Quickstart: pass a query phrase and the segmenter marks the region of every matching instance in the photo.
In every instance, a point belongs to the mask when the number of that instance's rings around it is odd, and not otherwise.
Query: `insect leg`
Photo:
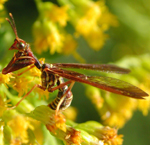
[[[32,88],[26,95],[22,97],[20,101],[14,106],[10,108],[7,108],[7,110],[11,110],[17,107],[29,94],[37,87],[39,87],[41,89],[45,90],[45,88],[44,88],[40,85],[37,84],[32,87]]]
[[[75,82],[73,80],[70,85],[66,91],[61,98],[57,106],[56,111],[57,113],[59,109],[60,110],[62,106],[64,107],[61,109],[65,109],[70,106],[70,104],[73,98],[73,96],[71,92],[71,90]]]
[[[34,65],[31,66],[20,73],[17,74],[17,76],[19,76],[28,71],[34,67],[36,66]]]
[[[54,89],[54,90],[59,88],[59,91],[57,96],[54,101],[53,101],[48,105],[51,109],[56,110],[56,112],[59,110],[63,110],[70,106],[71,102],[73,98],[73,96],[71,90],[75,82],[71,80],[69,81],[68,81],[59,85],[58,86],[58,87],[51,88]],[[65,84],[69,84],[70,82],[70,86],[69,87]]]
[[[49,87],[48,90],[50,92],[52,92],[58,89],[63,87],[64,86],[72,83],[72,80],[69,80],[69,81],[62,83],[55,87]]]

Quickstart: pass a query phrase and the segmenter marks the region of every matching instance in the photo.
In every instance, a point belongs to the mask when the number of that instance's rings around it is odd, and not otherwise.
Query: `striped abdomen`
[[[62,98],[62,97],[64,97],[64,99],[62,103],[60,105],[59,110],[64,110],[69,107],[72,101],[73,97],[71,90],[70,92],[69,90],[66,94],[64,93],[67,91],[68,88],[68,87],[66,84],[65,88],[67,88],[67,89],[66,89],[63,91],[61,91],[59,90],[57,97],[48,105],[51,109],[56,110],[58,105]],[[65,95],[65,97],[62,95],[64,95],[65,94]]]
[[[51,109],[56,110],[59,103],[60,107],[58,109],[64,110],[65,109],[70,106],[71,103],[73,98],[72,92],[69,90],[66,94],[67,89],[68,91],[68,87],[69,86],[65,85],[64,86],[58,89],[58,91],[59,89],[58,94],[54,100],[48,105]],[[43,71],[42,74],[41,79],[42,77],[42,84],[43,88],[47,89],[50,93],[51,88],[53,88],[57,83],[57,87],[58,86],[63,83],[64,83],[64,82],[63,78],[60,77],[53,74],[48,73],[45,71]],[[62,97],[64,97],[62,98],[64,99],[60,105],[59,102],[61,101]]]

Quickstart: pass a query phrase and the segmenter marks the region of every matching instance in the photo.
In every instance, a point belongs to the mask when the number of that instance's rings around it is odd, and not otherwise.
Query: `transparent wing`
[[[70,63],[56,63],[52,64],[54,66],[52,67],[67,68],[72,68],[81,69],[94,70],[106,72],[117,73],[125,74],[130,72],[130,70],[128,69],[122,68],[115,65],[109,64],[86,64]]]
[[[62,77],[78,82],[84,83],[110,92],[127,96],[134,98],[141,99],[143,99],[144,96],[148,96],[149,95],[137,87],[129,83],[122,81],[121,80],[109,77],[95,76],[87,76],[83,74],[72,71],[60,69],[61,68],[53,68],[49,69],[50,68],[44,70],[50,73],[56,74]]]

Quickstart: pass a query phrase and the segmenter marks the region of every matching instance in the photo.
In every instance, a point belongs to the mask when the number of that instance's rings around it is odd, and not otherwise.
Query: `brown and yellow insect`
[[[18,37],[14,19],[11,13],[10,12],[10,16],[12,20],[12,23],[7,17],[6,19],[10,24],[14,32],[16,37],[13,44],[9,49],[10,50],[16,49],[18,51],[14,56],[7,66],[2,70],[2,73],[5,74],[15,71],[30,65],[30,69],[31,68],[35,66],[36,67],[42,72],[41,77],[41,85],[37,84],[17,103],[14,107],[18,106],[21,101],[30,94],[31,91],[36,87],[38,87],[44,90],[49,90],[47,91],[52,92],[58,89],[58,94],[56,98],[53,102],[48,105],[51,109],[55,110],[64,109],[68,107],[71,103],[73,96],[71,90],[75,82],[85,83],[98,88],[114,93],[134,98],[139,99],[144,99],[142,98],[149,95],[142,90],[135,86],[131,84],[111,77],[97,76],[87,76],[83,74],[73,71],[67,70],[64,68],[72,68],[89,70],[116,73],[126,74],[130,72],[130,70],[113,65],[107,64],[85,64],[69,63],[65,63],[41,64],[37,58],[34,55],[30,48],[30,45],[23,40]],[[67,80],[69,81],[65,82],[64,82],[63,78],[69,79]],[[68,87],[69,83],[71,85]]]

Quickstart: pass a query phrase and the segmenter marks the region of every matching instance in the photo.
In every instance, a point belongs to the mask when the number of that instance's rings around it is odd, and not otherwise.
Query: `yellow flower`
[[[48,2],[41,3],[43,4],[43,10],[44,16],[55,23],[58,23],[59,25],[64,27],[65,26],[66,26],[68,18],[68,14],[67,13],[68,8],[67,4],[66,6],[59,7],[56,5],[52,3]]]
[[[116,24],[117,22],[115,16],[110,13],[109,12],[107,8],[104,3],[104,1],[99,1],[94,3],[93,3],[87,12],[83,17],[84,18],[79,19],[77,23],[76,30],[81,34],[82,34],[89,44],[93,49],[98,51],[100,49],[104,46],[105,42],[108,38],[107,34],[105,34],[105,31],[112,25],[116,26],[118,24]]]
[[[115,125],[119,127],[122,127],[126,122],[128,120],[131,118],[134,111],[134,110],[138,109],[142,111],[144,115],[147,115],[149,108],[150,101],[149,97],[144,97],[146,98],[142,100],[138,99],[133,99],[118,95],[112,94],[113,93],[108,93],[103,96],[104,97],[105,97],[104,101],[105,101],[103,108],[99,111],[103,118],[105,123],[111,125],[109,126]],[[147,63],[149,59],[149,56],[144,55],[139,58],[131,57],[130,57],[122,59],[119,63],[120,66],[128,68],[132,70],[132,73],[127,75],[120,75],[118,79],[120,79],[130,83],[140,88],[146,92],[149,93],[149,86],[150,88],[149,81],[149,73],[150,65],[148,64]],[[113,77],[113,75],[110,76]]]
[[[8,122],[8,126],[12,129],[14,141],[15,140],[18,138],[22,143],[27,143],[28,141],[28,137],[27,130],[30,129],[28,128],[33,129],[32,125],[30,123],[27,118],[28,117],[20,116],[22,115],[17,115],[13,117],[14,118],[9,121]]]
[[[15,110],[11,110],[11,111],[6,112],[4,118],[3,116],[3,121],[5,121],[3,128],[3,139],[4,144],[14,145],[27,144],[36,144],[37,142],[36,138],[34,137],[33,132],[35,132],[35,127],[36,128],[40,124],[37,121],[32,119],[33,118],[25,117],[25,116],[20,114],[16,111]],[[42,134],[38,139],[38,141],[40,141],[39,139],[43,138]],[[41,133],[41,130],[36,130],[37,131],[36,134],[40,131]]]
[[[52,135],[62,140],[66,145],[70,145],[72,144],[77,145],[81,145],[82,143],[85,145],[89,145],[89,144],[93,145],[97,144],[108,145],[108,144],[112,145],[116,145],[120,144],[121,145],[123,140],[122,139],[122,135],[118,135],[116,129],[112,128],[106,126],[106,127],[97,122],[93,121],[91,121],[79,124],[73,122],[68,120],[67,122],[63,115],[59,112],[61,111],[52,110],[47,106],[43,106],[45,105],[37,107],[32,112],[27,115],[45,124],[47,129],[49,130]]]
[[[18,95],[21,96],[21,94],[26,93],[28,92],[21,90],[23,91],[19,91],[21,88],[23,84],[20,85],[20,83],[24,83],[20,80],[26,81],[26,83],[27,87],[29,82],[31,84],[32,81],[33,83],[33,84],[30,89],[29,87],[23,88],[28,90],[31,89],[34,85],[35,84],[41,84],[41,71],[34,66],[34,67],[30,69],[30,66],[28,67],[23,71],[27,71],[20,76],[16,78],[18,79],[13,81],[14,84],[14,81],[16,81],[14,85],[13,85],[14,89],[18,91],[18,92],[22,92],[22,93]],[[45,91],[37,87],[33,90],[33,91],[37,93],[38,93],[39,98],[41,98],[45,96],[47,100],[49,97],[49,92],[47,90]],[[45,62],[45,58],[44,60],[43,58],[39,60],[42,64]],[[29,76],[30,76],[30,78],[26,77]],[[20,74],[19,71],[18,74]],[[20,88],[17,87],[20,86]],[[21,71],[22,73],[22,70]]]
[[[110,126],[116,126],[120,128],[123,127],[127,120],[128,121],[132,116],[132,114],[135,109],[136,109],[136,105],[137,101],[138,100],[134,99],[119,95],[111,93],[111,94],[107,92],[107,95],[104,97],[106,97],[105,102],[103,108],[102,107],[100,111],[99,109],[100,116],[101,114],[103,121],[104,119],[104,123]]]
[[[5,21],[5,16],[6,16],[4,8],[4,3],[8,0],[0,0],[0,26],[1,28],[1,24]]]
[[[96,136],[101,140],[103,140],[104,144],[105,145],[111,144],[114,145],[121,145],[123,142],[123,138],[122,140],[123,135],[117,135],[117,130],[115,128],[111,128],[107,126],[105,127],[97,127],[95,130],[95,134],[94,132],[95,136]]]
[[[78,131],[71,127],[67,126],[66,127],[66,131],[62,131],[62,130],[58,128],[54,134],[55,136],[56,134],[56,138],[57,137],[65,142],[66,142],[67,145],[72,145],[70,144],[79,145],[81,144],[81,140],[80,131]],[[49,131],[52,132],[51,128],[52,126],[51,127],[48,123],[46,126]]]
[[[92,48],[97,51],[103,47],[105,43],[105,42],[108,38],[108,35],[103,32],[101,28],[97,27],[98,28],[94,27],[93,27],[92,31],[90,31],[88,36],[85,36],[85,38],[91,47]]]
[[[35,41],[34,45],[35,47],[36,52],[40,54],[42,51],[46,51],[49,49],[51,54],[54,54],[55,52],[67,54],[72,54],[75,58],[81,62],[85,62],[85,61],[75,50],[77,46],[77,44],[72,38],[70,34],[66,35],[65,29],[62,27],[66,26],[67,22],[67,21],[72,23],[76,31],[76,36],[82,35],[89,44],[94,50],[98,50],[102,48],[105,43],[105,42],[108,37],[105,33],[105,31],[109,29],[110,26],[117,26],[117,22],[116,17],[109,12],[107,7],[106,6],[104,1],[99,1],[95,2],[90,0],[79,2],[81,1],[71,1],[59,0],[60,5],[64,5],[59,7],[53,3],[47,2],[35,1],[40,14],[39,20],[37,20],[34,24],[33,29],[33,33]]]
[[[104,101],[104,99],[102,97],[99,89],[95,87],[89,86],[87,86],[86,89],[86,94],[88,98],[89,98],[96,108],[98,110],[100,110],[102,108]]]
[[[38,93],[39,99],[46,97],[45,99],[48,99],[49,98],[49,94],[50,94],[46,89],[45,91],[39,88],[36,88],[35,87],[34,92],[37,92]]]
[[[28,139],[31,145],[38,142],[38,143],[42,145],[44,140],[44,135],[42,131],[41,124],[41,122],[36,120],[29,117],[28,120],[32,126],[32,128],[30,129],[28,129]]]
[[[96,108],[101,117],[105,124],[112,126],[123,127],[123,126],[132,116],[133,112],[137,109],[141,110],[143,113],[143,115],[147,115],[150,107],[150,101],[149,97],[144,97],[146,98],[142,100],[140,99],[134,99],[127,97],[107,92],[104,92],[96,88],[89,86],[86,91],[88,96],[89,97]],[[107,76],[116,77],[117,75],[118,79],[125,81],[134,85],[140,88],[149,94],[149,90],[150,86],[149,82],[150,74],[149,76],[150,64],[148,63],[149,57],[149,55],[144,55],[139,58],[131,57],[130,57],[122,59],[121,61],[116,64],[118,64],[123,67],[128,68],[132,70],[132,73],[127,75],[123,75],[107,74]],[[99,107],[97,102],[98,102],[100,103]]]
[[[41,75],[41,71],[37,68],[36,67],[35,65],[33,68],[30,68],[30,66],[28,66],[27,69],[24,70],[27,72],[23,73],[24,74],[27,76],[39,77],[40,79]],[[28,71],[26,71],[26,70],[27,70]],[[21,72],[22,72],[22,71],[21,70]]]
[[[122,136],[123,138],[123,135],[119,135],[117,134],[117,130],[115,128],[111,128],[107,126],[103,126],[99,123],[94,121],[87,121],[89,122],[82,123],[75,126],[75,128],[79,129],[80,131],[81,129],[81,134],[82,136],[82,133],[86,134],[84,133],[86,132],[82,132],[82,131],[86,131],[90,136],[91,134],[91,138],[89,135],[88,139],[84,138],[83,141],[83,142],[87,142],[87,141],[93,145],[94,145],[93,141],[96,144],[101,143],[103,145],[121,145],[123,141]],[[97,142],[99,143],[96,143]]]
[[[10,102],[10,100],[6,100],[6,97],[3,96],[3,98],[0,94],[0,117],[2,117],[5,110],[7,110],[8,105],[9,107],[8,102]]]
[[[29,116],[40,121],[45,124],[47,129],[51,132],[51,134],[64,141],[68,145],[73,144],[80,145],[81,141],[81,139],[80,132],[71,127],[67,125],[66,124],[66,118],[65,120],[64,115],[61,114],[60,111],[53,110],[48,107],[49,106],[42,106],[36,107],[34,111],[29,114]]]
[[[43,106],[36,107],[35,110],[32,111],[29,115],[35,119],[39,120],[40,121],[46,125],[51,132],[55,133],[55,132],[58,128],[64,131],[66,130],[66,128],[65,121],[66,121],[64,117],[58,110],[57,114],[55,110],[53,110],[47,106],[41,105]]]
[[[146,115],[144,116],[148,115],[148,114],[150,107],[150,97],[148,97],[142,100],[138,100],[137,104],[137,108],[142,111],[143,115]],[[149,94],[150,94],[150,90],[149,89],[150,85],[149,84],[149,76],[145,81],[147,82],[143,83],[146,85],[144,86],[143,84],[139,86],[142,86],[139,88],[141,88],[147,92]]]
[[[125,77],[121,77],[121,79],[125,79],[125,81],[134,82],[135,85],[136,83],[136,86],[140,88],[149,94],[150,90],[149,87],[150,89],[150,82],[149,84],[150,78],[149,80],[150,76],[150,64],[148,62],[150,56],[148,55],[143,55],[137,58],[138,57],[129,57],[125,58],[118,62],[118,64],[122,66],[127,67],[130,69],[131,69],[132,73]],[[135,109],[138,109],[142,111],[143,115],[147,115],[148,112],[150,107],[150,101],[149,97],[145,97],[145,99],[141,100],[137,100],[136,105],[137,108]],[[137,78],[136,79],[136,80],[133,79]]]
[[[45,20],[41,21],[36,21],[33,26],[33,33],[35,41],[34,42],[34,48],[36,51],[36,52],[40,54],[43,51],[47,51],[49,49],[51,54],[54,54],[56,52],[60,53],[62,50],[63,42],[64,40],[64,36],[61,34],[57,28],[57,27],[53,22]]]
[[[3,84],[1,83],[5,84],[9,84],[10,80],[11,77],[12,79],[12,75],[13,74],[9,73],[5,75],[3,75],[0,71],[0,84]]]
[[[19,76],[15,77],[15,79],[14,79],[9,83],[11,84],[13,89],[17,91],[19,94],[18,95],[19,97],[23,96],[24,92],[26,94],[31,87],[31,82],[33,81],[24,76],[20,76],[18,77]]]
[[[96,27],[97,25],[97,21],[99,18],[101,14],[101,11],[98,5],[98,3],[91,3],[90,7],[89,8],[81,18],[79,18],[75,25],[75,27],[78,33],[82,34],[84,36],[88,36],[91,31],[92,31],[93,27]]]
[[[81,136],[80,131],[78,131],[75,129],[71,127],[68,127],[67,125],[67,129],[63,137],[62,135],[62,138],[64,138],[66,142],[67,145],[71,145],[72,144],[77,145],[81,145],[82,139],[81,141]]]
[[[63,53],[66,55],[68,55],[74,52],[77,46],[77,43],[70,34],[67,34],[64,36],[65,38],[62,49],[63,49]]]
[[[118,26],[118,23],[115,16],[109,12],[109,11],[104,1],[96,1],[98,2],[90,1],[90,0],[79,2],[81,1],[71,1],[70,3],[67,1],[61,0],[61,2],[59,2],[67,5],[68,4],[70,9],[68,9],[68,12],[70,16],[69,22],[70,20],[71,22],[75,28],[76,32],[76,36],[82,35],[91,47],[92,48],[97,51],[102,48],[105,43],[105,42],[108,37],[104,32],[110,28],[110,26]]]
[[[8,0],[0,0],[0,9],[1,11],[4,7],[3,4]]]
[[[109,29],[111,27],[109,26],[114,26],[114,27],[118,26],[118,22],[116,16],[111,13],[110,13],[108,8],[105,4],[104,0],[98,2],[99,4],[100,9],[101,7],[101,15],[99,19],[98,20],[98,24],[101,28],[104,32],[105,31]]]
[[[64,40],[62,48],[62,53],[66,55],[70,55],[71,53],[74,57],[74,58],[80,62],[85,63],[85,60],[78,54],[76,50],[77,46],[77,42],[73,39],[72,35],[68,34],[64,34],[65,39]]]
[[[133,111],[136,109],[137,104],[137,100],[128,98],[128,97],[123,96],[107,92],[104,92],[100,93],[100,90],[96,88],[89,86],[88,86],[86,90],[86,93],[89,98],[92,102],[96,108],[99,114],[104,122],[105,125],[121,127],[125,124],[127,120],[129,120],[132,116]]]

